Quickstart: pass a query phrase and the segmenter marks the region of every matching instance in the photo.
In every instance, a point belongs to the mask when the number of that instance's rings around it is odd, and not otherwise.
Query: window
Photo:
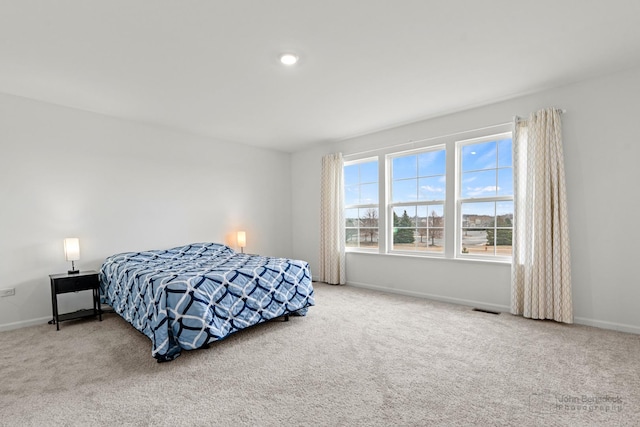
[[[503,124],[443,137],[410,142],[412,150],[398,150],[398,146],[377,150],[374,156],[345,162],[345,216],[346,246],[348,250],[448,258],[502,261],[510,261],[512,252],[514,197],[511,124]]]
[[[344,170],[345,210],[345,231],[346,247],[350,248],[373,249],[378,249],[379,225],[379,203],[378,158],[345,163]]]
[[[392,232],[391,251],[415,251],[444,253],[444,203],[446,191],[446,152],[444,147],[440,146],[418,152],[394,156],[390,156],[391,196],[389,220]]]
[[[512,253],[512,239],[514,206],[512,150],[511,133],[489,137],[458,142],[459,176],[458,185],[459,237],[459,254],[463,257],[510,257]]]

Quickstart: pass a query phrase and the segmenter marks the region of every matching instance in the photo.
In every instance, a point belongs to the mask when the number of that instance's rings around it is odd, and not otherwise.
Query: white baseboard
[[[483,302],[449,297],[399,289],[390,288],[382,286],[372,285],[365,283],[348,281],[347,285],[362,288],[384,292],[423,298],[460,305],[468,306],[495,311],[510,313],[510,307],[506,306]],[[624,332],[640,335],[640,327],[632,325],[618,323],[598,320],[580,317],[574,317],[574,323],[582,325],[591,326],[599,328]]]
[[[509,312],[510,308],[507,306],[471,300],[455,298],[406,290],[390,288],[358,282],[348,281],[346,285],[350,286],[374,290],[408,296],[418,297],[432,300],[477,308],[500,312]]]
[[[574,322],[577,324],[596,327],[598,328],[630,333],[640,335],[640,327],[637,326],[612,322],[597,320],[580,317],[574,317]]]
[[[47,317],[39,318],[16,322],[0,325],[0,332],[12,330],[46,323],[53,318],[49,316]]]

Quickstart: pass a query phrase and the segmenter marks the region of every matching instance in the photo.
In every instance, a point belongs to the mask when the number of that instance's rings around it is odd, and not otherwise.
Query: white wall
[[[212,241],[235,245],[234,232],[239,229],[247,230],[248,252],[279,256],[291,256],[291,193],[290,154],[217,141],[199,136],[121,120],[17,97],[0,94],[0,288],[15,288],[15,296],[0,298],[0,330],[44,322],[51,318],[51,301],[48,274],[65,272],[71,266],[63,258],[63,238],[80,237],[81,259],[77,264],[82,270],[99,269],[104,258],[118,252],[172,247],[193,242]],[[90,298],[86,293],[61,295],[61,312],[85,308]]]
[[[640,146],[636,123],[640,114],[640,68],[623,72],[454,114],[309,149],[293,154],[292,169],[296,191],[292,194],[293,250],[297,257],[309,260],[314,274],[318,273],[320,161],[323,154],[339,151],[346,155],[357,152],[509,122],[514,115],[525,116],[541,108],[553,106],[569,110],[563,117],[563,129],[572,254],[574,308],[575,322],[640,333],[640,288],[636,269],[640,232],[635,219],[640,217],[640,200],[638,194]],[[350,284],[491,308],[508,309],[510,302],[510,265],[490,263],[351,253],[347,255],[347,279]]]

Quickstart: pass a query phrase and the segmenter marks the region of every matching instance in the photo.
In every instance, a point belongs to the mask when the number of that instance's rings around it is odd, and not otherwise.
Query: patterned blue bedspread
[[[100,271],[100,282],[102,301],[152,340],[152,355],[160,361],[172,360],[179,355],[182,349],[197,349],[242,329],[287,314],[305,315],[309,306],[314,305],[314,296],[309,265],[304,261],[239,254],[224,245],[212,243],[198,243],[166,250],[124,253],[107,257]]]

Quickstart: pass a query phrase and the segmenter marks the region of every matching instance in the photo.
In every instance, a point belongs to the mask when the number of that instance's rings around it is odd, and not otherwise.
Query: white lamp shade
[[[239,247],[244,248],[246,245],[246,232],[244,231],[238,231],[237,234],[237,242]]]
[[[79,238],[65,238],[64,241],[65,261],[74,261],[79,260],[79,255],[80,251],[79,246]]]

